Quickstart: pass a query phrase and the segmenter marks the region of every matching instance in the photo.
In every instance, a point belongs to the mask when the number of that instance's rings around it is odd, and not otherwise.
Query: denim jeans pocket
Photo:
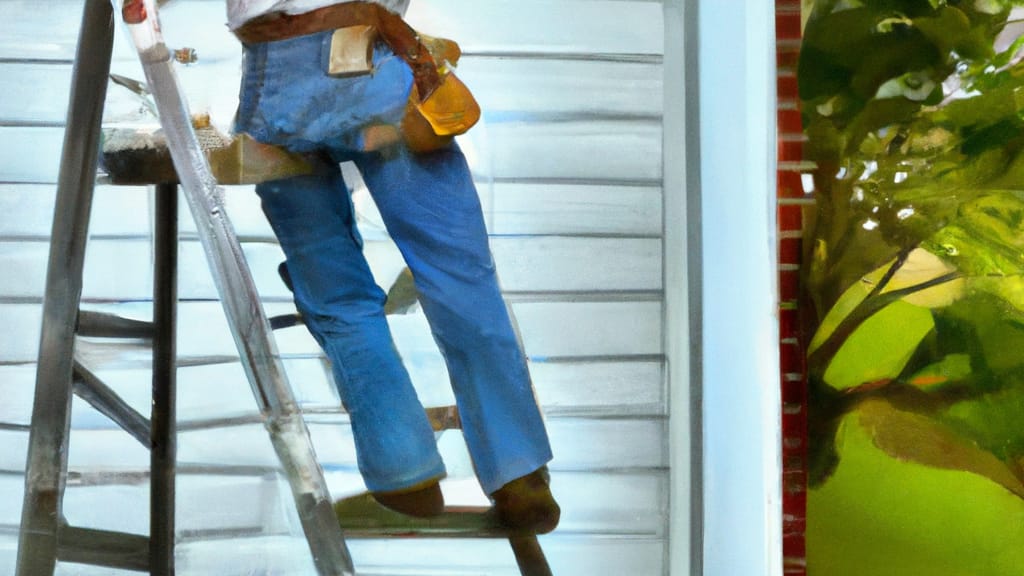
[[[353,77],[331,77],[326,72],[332,32],[319,34],[249,47],[236,128],[265,143],[283,146],[298,153],[318,150],[351,151],[360,150],[362,129],[371,124],[397,124],[401,122],[412,81],[411,72],[405,62],[395,56],[385,44],[378,42],[374,49],[372,73]]]

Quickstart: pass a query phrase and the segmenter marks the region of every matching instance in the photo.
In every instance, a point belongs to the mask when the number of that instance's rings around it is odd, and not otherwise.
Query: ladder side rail
[[[54,572],[57,554],[57,533],[61,519],[68,445],[75,329],[82,288],[82,275],[99,148],[101,124],[113,43],[113,13],[109,0],[86,0],[74,67],[58,182],[43,306],[43,316],[25,480],[26,485],[19,540],[16,574],[20,576],[47,576]]]
[[[349,576],[354,574],[352,559],[333,511],[330,496],[301,411],[292,393],[267,319],[239,243],[223,204],[223,189],[218,186],[192,127],[189,112],[172,65],[171,55],[160,35],[155,2],[146,0],[148,18],[141,24],[130,25],[149,85],[155,100],[175,168],[195,222],[235,342],[274,447],[290,485],[304,531],[320,576]]]
[[[178,242],[178,188],[173,182],[156,185],[156,195],[153,285],[154,302],[153,321],[152,399],[150,437],[150,569],[152,576],[173,576],[175,571],[176,433],[176,329]]]

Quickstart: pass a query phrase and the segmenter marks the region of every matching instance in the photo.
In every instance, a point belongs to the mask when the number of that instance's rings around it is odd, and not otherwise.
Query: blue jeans
[[[369,490],[397,491],[446,474],[430,425],[394,344],[383,310],[386,294],[373,280],[364,256],[348,189],[339,171],[339,161],[355,161],[391,235],[413,273],[420,301],[436,342],[446,362],[463,423],[464,434],[481,485],[488,495],[509,481],[537,469],[552,459],[549,441],[533,392],[525,359],[501,295],[478,198],[465,158],[456,144],[427,154],[413,154],[401,144],[383,152],[362,152],[361,128],[374,123],[398,124],[413,80],[407,65],[382,44],[375,47],[375,73],[351,78],[330,78],[323,71],[331,33],[321,33],[287,40],[246,46],[244,73],[236,129],[260,141],[318,155],[324,161],[315,174],[257,184],[264,210],[285,253],[297,304],[310,330],[330,358],[342,402],[350,415],[359,467]]]

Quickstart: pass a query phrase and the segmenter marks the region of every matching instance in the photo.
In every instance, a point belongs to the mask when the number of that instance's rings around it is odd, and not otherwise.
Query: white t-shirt
[[[283,12],[289,14],[299,14],[336,3],[340,0],[227,0],[227,11],[229,28],[235,30],[251,19],[272,12]],[[366,0],[383,6],[393,12],[404,15],[410,0]]]

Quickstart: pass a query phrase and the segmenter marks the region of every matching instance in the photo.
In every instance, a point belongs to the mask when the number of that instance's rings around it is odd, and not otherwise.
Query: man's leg
[[[402,148],[390,155],[365,155],[356,161],[390,232],[411,269],[421,301],[436,340],[446,360],[462,418],[465,437],[482,487],[490,495],[511,481],[541,469],[552,457],[545,427],[533,393],[525,359],[514,332],[498,284],[477,194],[462,152],[454,145],[430,154],[415,155]]]
[[[445,472],[431,428],[394,345],[383,310],[385,294],[374,281],[362,252],[362,243],[355,226],[350,197],[336,165],[330,165],[320,174],[257,184],[263,208],[283,248],[294,289],[296,303],[309,329],[329,356],[342,401],[350,415],[360,470],[368,488],[375,492],[400,491],[443,476]]]

